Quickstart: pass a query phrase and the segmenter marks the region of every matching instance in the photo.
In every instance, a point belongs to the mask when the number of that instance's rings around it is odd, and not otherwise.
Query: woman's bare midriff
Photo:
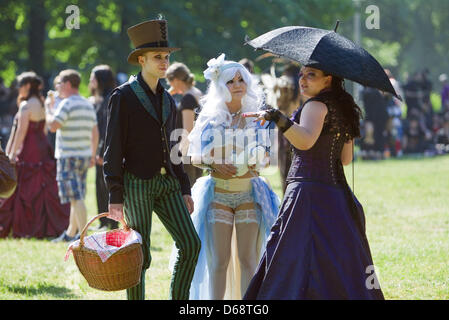
[[[212,172],[211,175],[212,177],[225,180],[236,179],[246,179],[255,177],[259,176],[257,172],[252,170],[249,170],[246,174],[238,177],[228,177],[230,176],[223,175],[217,172]],[[237,193],[234,191],[230,191],[223,189],[215,187],[215,191],[222,193]]]

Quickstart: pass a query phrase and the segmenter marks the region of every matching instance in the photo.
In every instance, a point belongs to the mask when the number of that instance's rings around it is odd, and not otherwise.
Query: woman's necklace
[[[240,110],[234,113],[231,113],[232,119],[231,124],[231,128],[236,129],[238,129],[240,127],[242,119],[243,118],[239,116],[241,113],[241,108]]]
[[[234,113],[231,113],[232,118],[235,118],[237,116],[241,113],[241,109],[236,112]]]

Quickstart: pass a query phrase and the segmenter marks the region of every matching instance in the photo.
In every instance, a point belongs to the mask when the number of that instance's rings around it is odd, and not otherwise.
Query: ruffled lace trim
[[[235,224],[244,223],[256,223],[258,224],[259,222],[257,218],[257,214],[255,209],[250,209],[246,210],[242,210],[236,211],[235,216]]]

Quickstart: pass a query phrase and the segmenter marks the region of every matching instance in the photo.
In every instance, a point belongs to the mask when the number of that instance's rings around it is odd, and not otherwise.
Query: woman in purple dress
[[[374,271],[374,266],[365,232],[365,221],[363,209],[348,186],[342,166],[352,163],[354,138],[360,135],[359,123],[361,112],[351,96],[344,89],[342,79],[325,73],[320,70],[308,67],[302,67],[300,77],[300,86],[302,93],[308,99],[300,109],[289,119],[274,109],[246,116],[257,116],[257,120],[275,122],[279,129],[294,147],[294,155],[287,179],[288,184],[277,220],[273,226],[267,243],[266,250],[243,299],[384,299]]]

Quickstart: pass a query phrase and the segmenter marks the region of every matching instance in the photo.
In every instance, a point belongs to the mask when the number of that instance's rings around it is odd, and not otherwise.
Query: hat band
[[[137,47],[136,48],[136,49],[149,48],[165,47],[169,47],[168,42],[169,41],[158,41],[154,42],[146,43]]]

